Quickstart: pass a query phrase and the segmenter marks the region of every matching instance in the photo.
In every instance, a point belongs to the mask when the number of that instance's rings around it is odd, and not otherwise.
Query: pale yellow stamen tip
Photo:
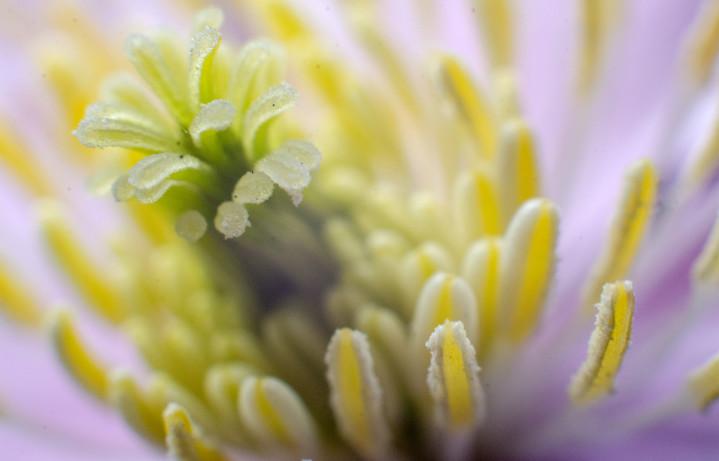
[[[389,439],[389,430],[384,411],[382,390],[376,375],[367,337],[361,332],[345,328],[336,331],[329,343],[325,360],[328,367],[327,376],[331,391],[330,401],[341,435],[357,450],[369,456],[377,456],[386,450]]]
[[[694,16],[697,18],[691,29],[691,35],[687,43],[687,55],[688,65],[686,68],[691,71],[693,75],[694,83],[699,86],[707,82],[711,74],[719,49],[719,3],[710,1],[705,3],[699,12]]]
[[[265,378],[248,377],[243,381],[239,396],[238,406],[243,424],[252,434],[259,441],[269,450],[275,450],[280,446],[288,448],[298,447],[309,450],[316,445],[316,438],[315,425],[306,407],[294,390],[278,379],[269,377]]]
[[[175,459],[181,461],[220,461],[225,459],[217,450],[213,448],[205,438],[199,433],[198,429],[192,421],[184,408],[176,403],[170,403],[163,413],[163,418],[166,435],[166,442],[170,455]]]
[[[619,200],[617,209],[611,225],[609,237],[601,256],[583,290],[583,301],[585,306],[590,307],[600,292],[603,284],[625,277],[640,246],[649,224],[656,197],[658,184],[657,173],[651,162],[645,159],[641,159],[632,165],[626,174],[623,191]]]
[[[517,208],[528,199],[539,196],[541,185],[540,175],[533,133],[527,124],[522,119],[511,119],[504,122],[502,126],[499,147],[499,160],[498,164],[499,176],[498,184],[501,209],[504,213],[503,218],[505,224],[509,221]]]
[[[709,238],[705,244],[700,255],[695,262],[692,268],[692,275],[695,280],[701,283],[715,285],[719,284],[719,216],[714,225]]]
[[[553,278],[556,259],[555,250],[558,234],[559,217],[556,207],[546,199],[533,199],[524,203],[514,216],[505,235],[500,264],[500,304],[501,308],[499,326],[516,344],[534,331],[539,321],[542,307]]]
[[[440,55],[436,61],[434,76],[435,83],[451,107],[470,131],[476,142],[478,151],[483,158],[492,158],[495,152],[496,136],[492,111],[484,96],[476,86],[468,73],[456,58],[446,55]]]
[[[624,281],[605,285],[601,297],[601,301],[596,306],[598,310],[595,323],[595,329],[590,338],[587,357],[577,374],[573,378],[569,388],[569,395],[572,401],[577,404],[586,404],[591,403],[609,394],[612,390],[614,378],[619,369],[630,340],[634,307],[634,294],[631,282]]]
[[[505,0],[479,0],[478,4],[480,11],[476,16],[480,21],[480,27],[484,33],[484,37],[488,50],[492,65],[496,68],[501,68],[511,66],[513,59],[514,48],[513,31],[513,17],[510,3]]]
[[[104,400],[108,399],[108,379],[106,371],[88,351],[86,346],[82,342],[72,323],[70,315],[67,311],[56,311],[49,314],[49,329],[53,344],[62,362],[76,380],[99,399]]]
[[[688,388],[690,396],[697,409],[704,411],[714,402],[719,398],[719,353],[717,353],[705,364],[698,368],[690,374],[688,381]]]
[[[39,307],[31,294],[31,290],[18,280],[14,270],[9,267],[4,261],[0,260],[0,308],[13,319],[26,325],[36,325],[40,322],[41,316]]]
[[[436,326],[443,324],[446,320],[463,322],[470,341],[476,340],[477,332],[477,316],[476,301],[469,285],[462,278],[444,273],[437,273],[426,282],[419,296],[410,328],[415,346],[425,354],[423,345]]]
[[[234,202],[223,202],[218,208],[214,222],[215,228],[227,238],[233,238],[241,236],[249,224],[249,216],[244,206]]]
[[[204,235],[207,229],[207,222],[200,212],[193,210],[189,210],[180,216],[175,223],[175,231],[180,237],[190,242],[195,242]]]
[[[109,400],[133,429],[148,440],[159,445],[163,443],[164,435],[163,422],[161,417],[162,407],[153,404],[138,387],[132,377],[126,372],[122,370],[114,370],[110,376]]]
[[[453,431],[475,427],[483,422],[485,411],[485,402],[478,375],[480,370],[475,359],[475,350],[466,335],[462,322],[447,322],[437,327],[425,344],[432,357],[426,380],[435,405],[435,416],[439,425],[444,429]]]

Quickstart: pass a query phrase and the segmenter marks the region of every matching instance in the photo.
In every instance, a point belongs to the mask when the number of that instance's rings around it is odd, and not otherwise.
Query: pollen
[[[605,285],[602,294],[600,302],[596,305],[597,311],[594,331],[590,337],[587,358],[573,379],[569,388],[569,394],[573,402],[577,404],[589,404],[609,394],[613,389],[613,382],[622,362],[630,340],[634,307],[634,294],[631,282],[624,281]]]

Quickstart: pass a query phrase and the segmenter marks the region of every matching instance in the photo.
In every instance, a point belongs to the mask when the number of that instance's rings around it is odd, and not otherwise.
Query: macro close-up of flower
[[[719,230],[719,0],[330,0],[38,1],[3,3],[0,15],[0,365],[0,438],[4,460],[440,460],[719,459]]]

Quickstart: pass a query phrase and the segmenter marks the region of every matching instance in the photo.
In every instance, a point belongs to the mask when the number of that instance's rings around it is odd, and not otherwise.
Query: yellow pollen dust
[[[600,303],[596,305],[598,311],[595,324],[595,329],[590,338],[587,358],[578,372],[573,378],[569,388],[569,396],[575,404],[586,404],[591,403],[605,396],[611,392],[615,375],[618,371],[629,343],[631,332],[634,307],[634,294],[631,282],[625,281],[605,285],[602,294]]]
[[[442,358],[445,384],[447,391],[448,406],[450,423],[453,428],[461,427],[472,421],[473,417],[472,408],[472,402],[468,382],[468,377],[465,368],[463,354],[451,328],[446,328],[442,348]]]

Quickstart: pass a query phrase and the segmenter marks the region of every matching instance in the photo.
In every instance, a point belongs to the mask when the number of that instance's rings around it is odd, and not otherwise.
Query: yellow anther
[[[707,138],[703,142],[697,156],[692,160],[687,169],[685,175],[685,180],[692,186],[699,186],[716,172],[719,167],[719,113],[714,115],[714,119]],[[714,105],[719,107],[719,99]]]
[[[480,370],[477,364],[474,348],[466,336],[462,322],[453,322],[447,321],[436,328],[425,345],[431,353],[431,362],[428,370],[427,381],[435,406],[435,416],[440,427],[446,430],[455,431],[475,427],[483,422],[485,410],[484,396],[480,384],[478,374]]]
[[[71,321],[70,314],[66,311],[56,311],[49,314],[49,329],[53,344],[64,366],[80,384],[101,400],[108,400],[108,377],[106,371],[88,351],[87,347],[81,341]]]
[[[484,158],[491,158],[495,155],[496,141],[495,129],[492,111],[484,96],[474,83],[467,71],[457,59],[448,55],[440,55],[437,61],[435,73],[436,84],[462,120],[468,127],[476,142],[480,155]]]
[[[600,301],[596,306],[597,310],[595,329],[590,337],[587,358],[573,379],[568,390],[571,400],[576,404],[589,404],[605,396],[612,391],[614,378],[618,371],[629,343],[631,333],[634,308],[634,294],[631,282],[627,281],[605,284]]]
[[[135,382],[127,372],[120,370],[116,370],[110,374],[109,400],[136,432],[148,440],[159,445],[163,445],[165,436],[162,418],[162,406],[155,405],[138,388]]]
[[[120,295],[108,280],[102,277],[102,272],[98,270],[90,260],[82,247],[73,237],[70,230],[63,219],[62,212],[56,204],[49,202],[44,202],[38,207],[45,238],[56,259],[67,275],[85,298],[96,311],[107,319],[113,322],[118,322],[125,317],[125,309]]]
[[[505,237],[500,266],[500,327],[515,342],[521,341],[534,331],[539,320],[541,309],[553,277],[555,261],[555,250],[558,233],[558,215],[556,207],[546,199],[531,199],[521,206],[510,223]]]
[[[502,241],[498,238],[487,238],[479,241],[470,246],[466,253],[461,273],[473,290],[477,303],[479,330],[479,340],[477,346],[479,355],[485,357],[490,349],[498,328],[499,306],[498,302],[500,274],[500,260]]]
[[[405,302],[405,308],[403,313],[407,318],[411,317],[416,305],[418,295],[426,281],[435,273],[441,271],[449,271],[453,266],[453,259],[450,254],[445,248],[438,244],[433,242],[426,242],[419,247],[409,252],[402,260],[400,264],[399,280],[401,284]]]
[[[719,353],[716,353],[708,362],[694,370],[690,375],[688,379],[688,389],[692,400],[698,410],[704,411],[714,402],[719,398]]]
[[[719,2],[713,1],[709,1],[704,3],[702,7],[695,16],[697,18],[691,28],[691,34],[688,40],[686,49],[688,65],[687,69],[691,72],[691,76],[697,86],[701,86],[706,83],[710,76],[719,50]]]
[[[528,199],[539,196],[541,187],[540,173],[536,157],[536,151],[533,134],[525,122],[519,119],[514,119],[505,122],[502,127],[499,149],[499,179],[501,208],[504,213],[503,217],[504,223],[508,222],[517,208]]]
[[[230,364],[218,363],[209,368],[205,375],[204,386],[204,394],[209,406],[216,416],[221,418],[220,424],[229,428],[232,440],[244,445],[249,442],[246,432],[241,423],[237,405],[239,401],[239,394],[243,381],[249,377],[258,374],[254,369],[243,364],[234,363]]]
[[[715,285],[719,284],[719,216],[712,229],[711,233],[700,254],[692,268],[692,275],[695,281],[705,284]]]
[[[214,415],[199,397],[200,393],[192,392],[176,382],[171,375],[159,372],[152,375],[150,381],[147,396],[149,403],[152,408],[164,408],[171,403],[176,403],[187,409],[192,416],[194,421],[205,430],[209,433],[215,433],[221,435],[225,435],[225,430],[230,429],[221,425]]]
[[[23,324],[31,326],[38,325],[41,318],[40,310],[36,302],[30,294],[30,291],[16,277],[13,270],[7,267],[3,261],[0,261],[0,308],[13,319]]]
[[[281,381],[275,378],[264,378],[248,377],[243,382],[240,393],[238,406],[243,424],[268,450],[276,450],[278,446],[289,448],[302,448],[306,450],[312,450],[316,443],[315,425],[307,409],[293,389]]]
[[[30,192],[36,195],[41,196],[49,194],[51,190],[51,184],[43,173],[37,160],[30,154],[30,149],[19,138],[16,134],[12,134],[12,129],[0,120],[0,159],[3,169],[7,168],[11,172],[13,177],[20,179]]]
[[[487,173],[479,171],[467,171],[459,177],[454,194],[457,208],[456,213],[460,229],[464,234],[464,241],[471,241],[482,236],[500,234],[503,230],[503,225],[497,186]]]
[[[259,3],[258,6],[262,6],[261,11],[270,25],[274,35],[279,37],[284,42],[303,44],[314,36],[308,27],[297,13],[290,8],[284,1],[275,0]]]
[[[166,443],[170,456],[179,461],[221,461],[225,459],[205,438],[195,426],[187,412],[182,406],[171,402],[163,412],[163,418],[166,436]]]
[[[480,21],[479,26],[484,34],[484,38],[492,65],[496,68],[508,67],[512,65],[513,61],[514,46],[513,29],[513,21],[511,8],[508,0],[478,0],[479,10],[475,16]]]
[[[515,73],[510,69],[500,69],[495,72],[493,79],[493,98],[497,113],[497,119],[500,123],[520,117],[520,104]]]
[[[382,391],[376,375],[368,341],[364,333],[344,328],[336,331],[329,343],[325,360],[328,367],[327,376],[331,391],[330,402],[342,436],[358,451],[368,456],[376,456],[386,451],[389,440],[389,430],[384,411]]]
[[[582,26],[581,30],[582,38],[578,74],[578,80],[579,89],[584,93],[589,93],[595,86],[610,37],[611,28],[616,21],[620,5],[617,0],[582,0],[581,4]]]
[[[475,342],[477,335],[477,317],[476,302],[471,289],[462,278],[444,273],[437,273],[426,282],[419,296],[410,328],[415,348],[424,351],[423,345],[436,326],[443,324],[446,320],[463,322],[470,341]]]
[[[598,261],[584,287],[583,292],[583,304],[589,309],[600,292],[603,284],[620,279],[626,276],[646,232],[656,198],[658,182],[657,175],[654,167],[647,159],[642,159],[632,165],[626,175],[624,186],[615,215],[613,218],[607,242]]]

